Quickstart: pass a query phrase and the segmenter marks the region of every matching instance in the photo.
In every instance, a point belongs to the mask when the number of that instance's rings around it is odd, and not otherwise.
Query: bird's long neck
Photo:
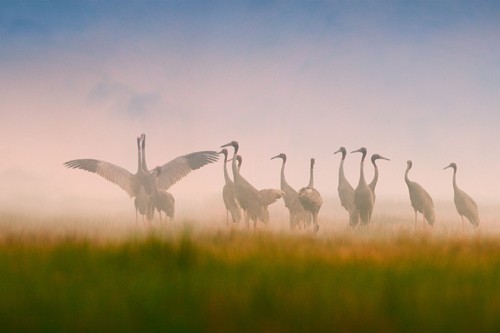
[[[149,171],[146,164],[145,146],[145,141],[143,142],[142,151],[142,169],[146,172],[148,173]]]
[[[456,176],[457,170],[455,166],[453,169],[454,170],[453,177],[453,186],[455,191],[459,189],[458,188],[456,181]]]
[[[141,149],[140,142],[138,142],[138,169],[137,173],[139,173],[141,170]]]
[[[378,179],[379,171],[378,173],[378,168],[376,164],[376,160],[373,160],[372,163],[374,167],[374,176],[372,181],[369,185],[375,187],[377,183]]]
[[[366,181],[364,175],[364,163],[365,155],[364,153],[360,163],[360,174],[359,183],[362,184],[366,184]]]
[[[410,168],[409,166],[408,166],[405,172],[405,181],[408,185],[410,182],[409,178],[408,176]]]
[[[339,170],[339,185],[341,182],[342,181],[346,179],[344,172],[344,159],[343,157],[340,163]]]
[[[232,180],[230,178],[228,174],[227,167],[227,161],[228,157],[227,154],[228,153],[224,154],[224,168],[223,166],[225,182],[228,183],[232,183]]]
[[[237,176],[239,176],[239,171],[237,165],[237,156],[238,148],[235,148],[234,151],[232,161],[232,166],[233,176],[236,181]]]
[[[285,163],[286,163],[284,159],[282,164],[281,171],[281,178],[280,176],[281,188],[283,189],[287,184],[285,177]]]
[[[309,188],[313,188],[314,182],[314,175],[313,171],[314,165],[311,161],[310,174],[310,180],[308,186]]]

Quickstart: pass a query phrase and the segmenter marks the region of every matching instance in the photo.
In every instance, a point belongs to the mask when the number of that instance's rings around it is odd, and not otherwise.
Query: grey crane
[[[257,222],[259,219],[263,222],[264,210],[258,190],[253,186],[239,173],[237,165],[237,156],[239,148],[239,145],[237,141],[232,141],[220,147],[222,148],[232,146],[234,149],[232,161],[232,167],[235,189],[236,198],[240,206],[245,213],[245,222],[248,228],[249,226],[249,218],[254,222],[254,229],[256,228]]]
[[[158,210],[160,218],[160,223],[162,219],[161,212],[165,212],[166,218],[170,218],[170,220],[173,220],[175,215],[175,199],[172,194],[164,190],[159,189],[158,182],[160,175],[162,171],[161,167],[156,167],[153,171],[153,175],[155,180],[154,195],[153,199],[154,203],[154,207]]]
[[[379,170],[378,172],[378,167],[376,163],[376,160],[380,159],[389,161],[391,160],[378,154],[373,154],[371,157],[371,161],[374,167],[374,175],[373,179],[369,185],[367,186],[369,186],[373,193],[373,198],[375,202],[376,197],[375,190],[378,180]]]
[[[462,223],[462,231],[464,228],[464,215],[469,221],[476,229],[479,225],[480,221],[478,209],[476,202],[466,193],[458,187],[456,181],[457,166],[455,163],[451,163],[443,169],[452,168],[453,170],[453,180],[454,196],[454,200],[457,211],[461,217]]]
[[[236,199],[234,183],[229,176],[227,169],[228,153],[227,149],[223,148],[219,153],[224,155],[224,164],[223,168],[224,174],[225,184],[223,187],[223,199],[226,209],[226,222],[228,225],[229,217],[229,212],[231,215],[233,223],[238,223],[241,219],[241,209]]]
[[[309,184],[301,189],[300,189],[298,193],[299,199],[303,206],[305,210],[310,212],[312,216],[313,220],[314,228],[314,232],[317,232],[319,229],[319,225],[317,220],[317,216],[320,209],[323,203],[322,197],[318,191],[314,187],[314,169],[315,159],[311,157],[310,166],[310,177]]]
[[[261,201],[263,208],[262,222],[266,224],[269,222],[269,213],[268,206],[274,203],[278,200],[284,196],[284,192],[278,189],[262,189],[258,190]],[[236,158],[238,163],[237,167],[239,172],[241,171],[242,158],[241,155],[237,155]]]
[[[285,166],[287,159],[287,154],[281,153],[273,157],[270,159],[274,159],[278,158],[282,159],[281,173],[280,182],[280,187],[284,194],[283,198],[285,205],[289,210],[290,224],[290,229],[293,229],[297,227],[302,223],[303,223],[306,217],[306,212],[300,201],[298,197],[298,192],[292,187],[287,183],[285,176]]]
[[[369,224],[371,216],[373,210],[374,202],[373,192],[367,184],[364,175],[364,162],[367,152],[366,148],[363,147],[359,149],[352,152],[353,153],[358,152],[362,153],[362,158],[360,164],[360,175],[359,179],[358,184],[354,192],[354,201],[359,214],[359,218],[360,218],[363,225]]]
[[[432,199],[428,192],[419,184],[410,180],[408,177],[409,170],[412,168],[412,161],[408,159],[405,175],[405,181],[408,187],[410,198],[411,204],[414,210],[415,214],[415,231],[417,228],[417,212],[423,213],[423,218],[427,221],[429,225],[433,226],[435,221],[435,217],[434,204]]]
[[[358,223],[358,212],[356,206],[354,202],[354,189],[345,176],[344,171],[344,162],[347,152],[345,147],[341,147],[333,154],[341,153],[342,156],[339,169],[338,192],[341,204],[349,213],[349,225],[354,228]]]
[[[140,161],[137,174],[134,174],[123,168],[105,161],[93,159],[77,159],[65,162],[64,166],[73,169],[81,169],[98,175],[120,187],[131,197],[136,197],[141,194],[141,187],[150,198],[154,196],[154,187],[155,182],[154,177],[151,173],[145,173],[142,169]],[[171,186],[187,175],[192,171],[198,169],[207,164],[215,162],[218,158],[218,153],[214,151],[200,151],[180,156],[161,166],[161,172],[156,183],[159,190],[166,190]]]

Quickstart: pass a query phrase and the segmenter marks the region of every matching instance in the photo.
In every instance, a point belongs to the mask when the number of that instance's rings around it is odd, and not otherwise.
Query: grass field
[[[17,222],[13,216],[2,216],[0,242],[0,327],[3,332],[18,331],[177,331],[243,332],[310,331],[421,331],[447,332],[500,331],[500,243],[496,237],[475,234],[438,236],[428,232],[416,233],[406,231],[374,233],[370,230],[348,231],[317,236],[305,232],[297,234],[265,231],[254,232],[222,229],[194,233],[180,221],[179,228],[123,233],[117,237],[74,231],[58,232],[34,228],[21,231],[5,227]],[[114,232],[111,225],[106,232]]]

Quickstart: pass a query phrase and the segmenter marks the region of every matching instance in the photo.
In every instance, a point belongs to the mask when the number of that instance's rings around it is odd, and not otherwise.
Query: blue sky
[[[135,137],[145,131],[148,135],[150,165],[161,164],[177,156],[196,150],[215,149],[233,139],[240,140],[247,178],[259,188],[279,186],[279,166],[267,159],[283,151],[289,155],[289,181],[298,188],[308,183],[308,158],[316,157],[318,189],[333,199],[336,194],[338,157],[331,154],[341,145],[353,150],[365,145],[370,153],[379,153],[393,160],[382,165],[378,197],[408,199],[403,177],[407,158],[414,162],[411,178],[421,183],[437,199],[451,200],[451,174],[440,170],[451,161],[457,162],[462,187],[480,202],[498,202],[499,138],[497,127],[500,122],[500,2],[492,1],[168,1],[3,1],[0,5],[0,118],[5,127],[0,136],[3,155],[12,157],[0,161],[0,178],[9,190],[0,199],[8,203],[11,197],[24,196],[35,186],[42,197],[49,193],[55,205],[68,196],[95,197],[95,187],[103,197],[123,198],[124,193],[100,179],[62,168],[61,163],[72,158],[98,157],[135,171]],[[202,182],[202,195],[219,192],[222,180],[221,165],[209,167],[175,185],[172,192],[181,198]],[[360,156],[351,155],[346,162],[347,173],[353,185],[357,183]],[[84,182],[81,188],[65,186]],[[373,171],[367,166],[367,179]]]

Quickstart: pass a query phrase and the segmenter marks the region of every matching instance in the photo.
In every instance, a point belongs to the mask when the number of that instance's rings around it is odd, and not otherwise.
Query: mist
[[[64,161],[80,158],[102,159],[135,172],[137,167],[135,138],[143,132],[147,135],[147,162],[151,169],[183,154],[201,150],[219,150],[222,144],[238,139],[243,160],[242,173],[256,188],[279,188],[280,162],[269,159],[282,151],[288,155],[286,174],[288,182],[297,189],[309,183],[309,158],[316,157],[315,184],[333,215],[340,206],[337,195],[339,156],[332,154],[342,145],[350,152],[365,145],[370,156],[376,152],[392,160],[378,162],[380,173],[377,189],[377,205],[382,202],[408,202],[408,214],[412,214],[404,176],[407,159],[414,160],[410,178],[424,186],[436,201],[449,203],[453,200],[452,171],[442,169],[452,161],[458,164],[458,185],[476,200],[481,208],[495,206],[500,199],[498,177],[499,125],[500,49],[497,39],[500,32],[499,9],[486,3],[473,8],[471,16],[462,14],[471,10],[464,1],[455,6],[425,4],[418,8],[389,1],[373,12],[368,4],[348,5],[336,1],[310,5],[271,3],[267,5],[215,3],[211,5],[136,4],[82,5],[80,10],[62,6],[37,12],[34,7],[5,11],[0,22],[0,72],[0,119],[2,123],[0,173],[0,206],[6,209],[57,214],[68,211],[133,212],[133,203],[122,189],[91,173],[63,168]],[[224,180],[221,161],[197,170],[171,188],[182,216],[212,208],[215,216],[224,216],[221,193]],[[359,179],[360,154],[348,154],[345,164],[346,175],[354,187]],[[374,171],[367,158],[365,177],[370,181]],[[281,202],[274,212],[284,209]]]

